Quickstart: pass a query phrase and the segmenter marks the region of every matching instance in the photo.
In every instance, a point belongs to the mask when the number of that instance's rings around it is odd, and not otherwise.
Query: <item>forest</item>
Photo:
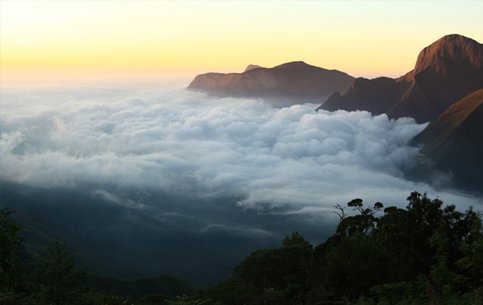
[[[340,219],[335,234],[319,245],[312,245],[300,234],[295,232],[283,238],[279,248],[257,250],[238,264],[228,278],[209,288],[199,288],[187,282],[168,280],[162,277],[152,281],[158,281],[152,290],[143,295],[133,293],[126,295],[126,286],[116,288],[120,281],[108,288],[99,281],[94,281],[77,262],[64,243],[56,241],[41,253],[34,255],[26,250],[23,240],[19,234],[20,226],[11,218],[14,212],[5,208],[0,210],[0,305],[79,305],[83,304],[100,305],[132,304],[147,305],[245,305],[298,304],[387,305],[444,305],[448,304],[479,305],[483,304],[483,235],[481,215],[472,209],[458,211],[454,205],[444,205],[442,200],[429,198],[426,194],[414,192],[407,197],[407,208],[386,207],[380,202],[368,205],[358,198],[352,200],[345,205],[336,205],[335,210]]]

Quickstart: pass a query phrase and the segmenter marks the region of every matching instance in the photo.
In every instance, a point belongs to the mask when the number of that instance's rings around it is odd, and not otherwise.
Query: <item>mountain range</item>
[[[412,144],[421,146],[421,152],[431,159],[438,168],[451,173],[459,186],[482,192],[483,186],[481,157],[483,153],[482,101],[483,75],[483,45],[473,39],[457,34],[444,36],[423,49],[418,55],[414,68],[399,78],[380,77],[372,79],[355,78],[337,70],[329,70],[309,65],[301,61],[286,63],[269,69],[250,64],[243,73],[210,73],[199,75],[189,84],[188,89],[224,96],[289,99],[290,102],[279,103],[284,106],[303,102],[324,101],[316,110],[324,109],[329,111],[344,110],[348,111],[365,110],[377,115],[386,114],[390,118],[413,117],[418,123],[431,122],[422,132],[413,139]]]

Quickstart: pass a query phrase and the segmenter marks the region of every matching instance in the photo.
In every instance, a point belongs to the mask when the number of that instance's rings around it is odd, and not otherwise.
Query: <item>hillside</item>
[[[190,304],[217,304],[236,305],[253,304],[268,305],[273,304],[300,305],[327,304],[362,305],[453,304],[466,305],[481,304],[483,272],[479,251],[483,250],[483,238],[481,232],[481,220],[476,212],[471,210],[461,213],[452,205],[444,206],[440,199],[431,199],[414,191],[407,199],[409,203],[405,209],[393,206],[384,208],[383,203],[377,202],[373,205],[365,205],[362,199],[352,199],[345,208],[339,205],[340,222],[334,235],[321,244],[313,246],[297,232],[283,238],[281,246],[275,249],[264,249],[255,251],[238,265],[230,277],[212,288],[201,292]],[[346,216],[343,211],[347,209],[353,209],[353,216]]]
[[[460,213],[454,205],[445,205],[439,198],[433,199],[414,191],[407,198],[407,208],[385,207],[380,201],[367,206],[360,197],[353,199],[344,207],[339,204],[335,207],[340,219],[334,234],[325,241],[314,246],[300,234],[295,232],[282,238],[281,247],[256,250],[240,262],[229,277],[210,288],[198,291],[191,297],[179,295],[185,293],[192,294],[196,288],[192,284],[172,277],[164,276],[135,281],[127,281],[91,276],[83,279],[84,273],[75,266],[74,258],[62,243],[57,242],[47,248],[46,255],[38,259],[22,258],[18,250],[22,248],[22,241],[17,234],[19,227],[10,217],[11,212],[0,208],[0,239],[3,243],[0,278],[0,303],[15,305],[110,305],[126,304],[149,305],[195,305],[208,304],[231,305],[302,305],[325,304],[363,305],[452,304],[469,305],[482,304],[483,264],[480,253],[483,249],[483,234],[480,214],[470,209]],[[91,288],[85,287],[88,282]]]
[[[422,152],[434,161],[439,168],[452,172],[457,183],[481,191],[483,184],[483,179],[481,175],[483,168],[481,161],[483,154],[483,88],[470,94],[451,106],[432,122],[419,134],[412,140],[413,144],[419,145],[423,145]]]

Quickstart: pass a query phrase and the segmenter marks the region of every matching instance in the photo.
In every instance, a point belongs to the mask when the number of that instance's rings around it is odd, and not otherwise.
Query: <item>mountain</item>
[[[317,102],[335,92],[345,90],[350,84],[354,78],[347,74],[336,70],[329,70],[307,64],[307,63],[300,61],[286,63],[272,68],[249,65],[243,73],[209,73],[198,75],[189,85],[187,89],[195,91],[200,91],[219,96],[252,97],[277,98],[295,98],[307,101]]]
[[[422,152],[435,162],[438,167],[444,170],[451,171],[454,176],[456,182],[462,186],[481,191],[483,188],[483,164],[481,160],[483,153],[483,88],[470,94],[452,105],[435,120],[428,125],[425,129],[412,140],[412,144],[423,145]]]
[[[448,106],[472,92],[483,87],[483,45],[474,40],[457,34],[445,36],[423,49],[418,56],[414,69],[403,76],[396,79],[382,77],[370,80],[361,78],[355,79],[351,86],[343,94],[335,93],[323,104],[318,108],[331,111],[342,109],[350,111],[357,110],[366,110],[376,114],[387,113],[391,118],[408,117],[413,117],[419,122],[431,121],[444,111]]]
[[[387,113],[390,108],[404,93],[408,89],[410,85],[407,81],[401,80],[400,81],[385,77],[381,77],[374,79],[356,78],[348,90],[342,95],[338,92],[337,92],[330,96],[326,102],[317,108],[331,111],[335,111],[341,109],[349,111],[361,110],[365,110],[375,114]]]

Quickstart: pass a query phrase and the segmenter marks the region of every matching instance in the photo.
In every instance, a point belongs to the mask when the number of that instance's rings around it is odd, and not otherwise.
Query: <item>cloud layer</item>
[[[428,184],[406,181],[404,173],[419,167],[420,154],[406,143],[424,127],[410,119],[390,120],[384,115],[374,117],[366,112],[314,112],[315,105],[299,105],[286,108],[275,108],[259,100],[218,98],[190,92],[151,90],[147,88],[76,88],[50,91],[1,91],[0,106],[0,205],[10,207],[21,215],[26,240],[35,248],[43,247],[52,238],[64,239],[93,274],[126,278],[138,278],[168,273],[209,285],[226,277],[234,266],[255,249],[278,246],[282,237],[296,230],[315,245],[322,242],[334,232],[338,219],[333,212],[333,205],[347,202],[357,197],[370,204],[378,200],[388,205],[405,206],[404,198],[412,191],[428,192],[432,198],[436,192]],[[467,197],[448,191],[438,193],[445,203],[455,203],[461,209],[481,203],[481,199]]]
[[[355,197],[361,197],[369,201],[382,201],[391,204],[400,203],[413,190],[435,194],[434,190],[427,184],[406,181],[403,171],[417,166],[418,151],[406,143],[425,127],[409,119],[389,120],[386,115],[373,116],[366,112],[315,112],[313,105],[298,105],[286,108],[275,108],[261,101],[246,99],[214,98],[202,94],[180,91],[143,92],[120,90],[98,90],[78,89],[52,92],[5,94],[2,98],[0,152],[0,174],[3,179],[49,188],[62,187],[86,187],[95,195],[116,203],[133,207],[142,206],[142,203],[120,198],[118,191],[127,188],[149,192],[153,190],[179,194],[186,194],[205,199],[227,196],[238,198],[239,207],[262,209],[290,208],[290,213],[308,214],[317,211],[322,213],[337,203],[343,203]],[[467,206],[477,201],[451,194],[443,194],[441,198]]]

